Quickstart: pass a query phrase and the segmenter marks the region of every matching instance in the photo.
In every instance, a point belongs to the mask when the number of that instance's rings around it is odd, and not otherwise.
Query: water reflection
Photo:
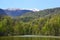
[[[48,38],[36,37],[0,37],[0,40],[60,40],[60,38]]]

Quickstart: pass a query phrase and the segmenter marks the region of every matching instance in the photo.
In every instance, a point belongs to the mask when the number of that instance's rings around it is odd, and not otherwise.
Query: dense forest
[[[50,8],[52,9],[47,9],[36,12],[29,12],[24,14],[20,16],[18,16],[14,18],[11,17],[6,15],[6,16],[0,14],[0,36],[8,36],[13,35],[11,36],[16,35],[45,35],[56,36],[60,36],[60,8]]]

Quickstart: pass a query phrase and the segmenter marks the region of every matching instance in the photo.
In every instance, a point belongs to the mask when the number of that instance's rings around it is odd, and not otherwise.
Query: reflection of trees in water
[[[43,38],[43,40],[45,39],[46,40],[60,40],[60,38]],[[41,39],[40,38],[40,40],[41,40]]]
[[[60,38],[55,38],[55,40],[60,40]]]
[[[60,38],[54,38],[52,39],[51,37],[51,40],[60,40]]]
[[[43,38],[37,37],[0,37],[0,40],[60,40],[60,38],[45,38],[41,37]]]

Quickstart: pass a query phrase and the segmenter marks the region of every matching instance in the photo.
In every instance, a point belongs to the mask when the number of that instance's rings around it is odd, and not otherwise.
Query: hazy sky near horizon
[[[45,9],[49,8],[60,7],[60,0],[0,0],[0,8],[6,9],[7,8],[23,8],[32,9],[36,8],[37,9]]]

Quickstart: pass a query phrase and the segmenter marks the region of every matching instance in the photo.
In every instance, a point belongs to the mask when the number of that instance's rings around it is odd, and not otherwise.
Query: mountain
[[[6,12],[2,9],[0,9],[0,17],[3,16],[7,16]]]
[[[1,14],[0,15],[4,14],[5,15],[7,15],[13,17],[18,17],[19,15],[21,19],[21,17],[25,18],[25,17],[37,19],[36,18],[47,16],[52,15],[59,12],[60,14],[60,7],[56,7],[58,8],[53,8],[41,10],[35,9],[15,9],[17,8],[13,9],[15,8],[7,9],[0,9],[0,13],[3,13]]]
[[[53,8],[41,10],[37,12],[32,13],[34,12],[29,12],[24,14],[20,16],[20,19],[24,21],[28,21],[40,18],[41,17],[49,17],[56,14],[60,14],[60,7],[56,7],[58,8]],[[18,17],[18,19],[19,19],[19,18]]]
[[[0,9],[0,15],[3,15],[1,14],[6,15],[13,17],[21,16],[22,15],[28,12],[34,12],[39,10],[35,9],[16,9],[13,8],[9,9]]]
[[[17,15],[17,17],[16,16],[14,16],[15,14],[14,12],[16,11],[16,9],[9,10],[9,12],[7,13],[6,10],[3,9],[3,11],[0,10],[0,15],[5,14],[6,13],[6,14],[9,14],[10,15],[3,18],[0,18],[2,20],[0,20],[0,36],[4,36],[5,35],[5,36],[15,36],[15,35],[43,35],[43,36],[46,35],[46,36],[60,36],[60,7],[57,8],[44,9],[44,10],[40,10],[40,11],[34,11],[32,10],[33,12],[26,12],[26,13],[24,13],[18,16],[18,15]],[[11,15],[17,19],[11,18]],[[10,11],[13,12],[11,15],[9,13],[10,13]],[[19,13],[20,13],[21,9],[19,9]],[[17,14],[18,14],[18,11]],[[23,12],[23,11],[22,11]],[[14,13],[14,14],[13,13]],[[13,14],[13,15],[12,14]]]
[[[6,9],[5,11],[8,15],[13,17],[20,16],[28,12],[35,12],[33,10],[23,9]],[[35,11],[36,11],[36,10],[35,9]]]
[[[33,17],[37,18],[46,16],[55,14],[60,13],[60,7],[56,7],[58,8],[53,8],[41,10],[37,12],[29,12],[22,15],[21,14],[21,18],[22,16],[25,17]]]

